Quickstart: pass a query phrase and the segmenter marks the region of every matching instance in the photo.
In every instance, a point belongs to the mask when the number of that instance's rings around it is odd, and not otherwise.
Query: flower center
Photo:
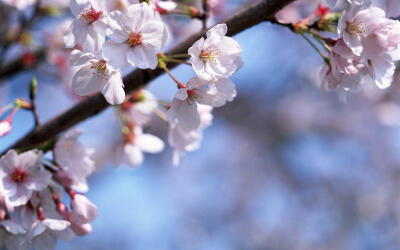
[[[103,13],[102,11],[97,11],[91,6],[90,8],[82,9],[81,10],[80,18],[84,20],[85,21],[90,24],[98,20]]]
[[[29,175],[24,171],[23,171],[17,168],[18,169],[15,169],[11,176],[13,180],[14,181],[18,183],[23,182],[26,178]]]
[[[356,22],[352,23],[348,23],[346,30],[348,32],[353,34],[362,35],[366,32],[366,25],[363,23],[359,22]]]
[[[142,34],[140,33],[135,33],[131,32],[129,36],[128,43],[131,48],[141,44],[142,42]]]
[[[198,98],[198,95],[194,89],[188,89],[187,92],[188,98],[186,99],[189,104],[193,104],[195,103],[197,98]]]
[[[93,62],[91,68],[92,70],[93,68],[93,72],[92,74],[96,75],[98,78],[108,80],[108,76],[107,61],[105,60],[100,60],[96,62]]]
[[[216,62],[216,58],[220,56],[222,56],[222,52],[218,49],[214,48],[210,48],[205,51],[202,50],[200,54],[200,59],[205,62]]]

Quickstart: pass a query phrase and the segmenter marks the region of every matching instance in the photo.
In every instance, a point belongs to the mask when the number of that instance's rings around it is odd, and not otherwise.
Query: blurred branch
[[[10,147],[20,151],[27,150],[55,137],[59,133],[90,117],[99,113],[109,106],[101,93],[90,97],[49,121],[42,125],[37,127],[24,137]],[[236,34],[263,21],[270,19],[282,8],[295,0],[262,0],[254,4],[222,21],[228,25],[228,35],[231,36]],[[128,94],[146,85],[152,80],[161,75],[164,71],[159,68],[155,70],[145,70],[137,69],[126,76],[123,80],[126,93]],[[193,35],[170,50],[166,55],[172,55],[186,53],[188,49],[195,42],[206,34],[207,29]],[[177,66],[177,63],[169,63],[171,69]]]
[[[12,44],[20,40],[25,31],[26,30],[30,28],[33,24],[36,18],[40,16],[40,10],[41,0],[37,0],[34,7],[34,11],[32,15],[27,19],[23,19],[22,17],[22,13],[20,13],[21,17],[21,26],[17,34],[11,39],[6,42],[1,50],[0,55],[0,66],[3,66],[4,58],[5,55]]]
[[[12,61],[0,69],[0,80],[4,78],[9,77],[20,72],[21,71],[26,69],[27,68],[32,68],[38,63],[45,58],[45,49],[41,49],[32,53],[34,60],[34,61],[33,65],[26,65],[24,62],[23,56]],[[5,82],[0,81],[0,85]]]
[[[204,16],[202,20],[203,29],[206,29],[207,27],[207,22],[209,15],[210,0],[203,0],[203,10],[204,14],[203,14]]]

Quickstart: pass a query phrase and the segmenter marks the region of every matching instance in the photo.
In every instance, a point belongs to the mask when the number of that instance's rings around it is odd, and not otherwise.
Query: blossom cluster
[[[187,151],[192,151],[198,148],[202,135],[202,130],[210,124],[212,116],[211,111],[213,107],[219,107],[232,100],[236,95],[235,85],[228,78],[241,67],[242,62],[240,58],[241,50],[237,42],[231,38],[226,36],[227,28],[226,24],[218,24],[207,32],[207,39],[201,38],[188,50],[188,54],[165,56],[162,52],[168,41],[170,36],[168,27],[162,20],[160,15],[163,11],[176,8],[176,4],[166,1],[160,2],[152,1],[153,4],[139,3],[132,4],[125,8],[108,7],[105,1],[97,0],[78,1],[74,0],[71,3],[71,10],[75,18],[64,37],[64,41],[67,48],[75,48],[78,44],[81,50],[76,49],[71,52],[70,65],[77,70],[72,80],[72,89],[75,94],[82,96],[90,95],[100,91],[104,96],[107,102],[113,105],[121,105],[117,112],[121,122],[124,139],[120,146],[116,148],[115,158],[117,164],[124,163],[130,166],[136,166],[141,164],[143,160],[143,152],[152,153],[161,152],[164,148],[164,143],[157,137],[150,134],[143,133],[143,126],[150,122],[152,114],[156,111],[168,120],[170,128],[169,137],[169,143],[174,149],[173,163],[177,164],[180,155]],[[141,90],[131,96],[126,97],[122,78],[122,72],[129,67],[136,67],[140,69],[154,69],[159,66],[171,74],[166,65],[173,60],[190,64],[197,75],[184,84],[173,78],[177,83],[179,89],[172,102],[165,105],[166,113],[158,109],[158,101],[149,91]],[[179,58],[189,59],[189,62],[180,61]]]
[[[395,61],[400,59],[400,22],[387,18],[385,12],[380,8],[358,1],[350,1],[340,18],[338,22],[338,30],[339,38],[331,42],[332,46],[329,55],[329,62],[321,72],[321,78],[328,89],[339,89],[346,92],[352,91],[358,89],[363,82],[372,80],[379,88],[384,89],[391,85],[395,71]]]
[[[395,62],[400,59],[400,21],[391,18],[395,13],[392,9],[388,15],[379,1],[359,0],[330,0],[326,2],[330,7],[323,6],[321,1],[313,1],[313,6],[319,5],[316,11],[303,19],[295,19],[290,17],[289,11],[282,11],[276,16],[281,23],[291,23],[296,31],[304,36],[308,35],[321,44],[324,51],[319,51],[326,63],[320,72],[320,79],[324,87],[329,90],[338,90],[341,98],[345,99],[348,93],[354,92],[367,83],[374,83],[378,88],[383,89],[391,85],[395,71]],[[388,0],[385,7],[398,5],[398,1]],[[332,35],[325,31],[336,33]]]
[[[53,148],[53,156],[51,160],[47,159],[41,150],[35,149],[18,154],[15,150],[10,150],[0,158],[0,248],[11,249],[53,249],[58,238],[71,239],[76,235],[80,236],[90,233],[92,229],[90,224],[97,215],[97,207],[82,193],[89,191],[86,179],[95,169],[95,165],[92,159],[93,150],[85,148],[78,140],[81,130],[69,130],[58,139]],[[64,192],[68,194],[70,202],[69,206],[64,203],[67,199],[62,196]]]

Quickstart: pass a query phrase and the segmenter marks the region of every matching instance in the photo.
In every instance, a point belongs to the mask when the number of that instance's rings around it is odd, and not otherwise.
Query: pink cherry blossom
[[[385,13],[382,9],[375,7],[369,7],[364,9],[362,5],[352,5],[350,9],[345,10],[339,20],[338,29],[339,35],[343,37],[343,39],[346,44],[353,52],[355,54],[359,56],[363,49],[362,43],[362,39],[366,37],[372,33],[381,22],[386,22]]]
[[[74,223],[82,225],[91,222],[96,218],[98,213],[97,208],[92,202],[88,200],[86,196],[82,194],[74,194],[71,201],[71,221],[74,221]]]

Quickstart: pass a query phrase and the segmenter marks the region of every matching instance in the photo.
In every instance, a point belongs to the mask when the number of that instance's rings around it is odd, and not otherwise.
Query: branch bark
[[[26,150],[41,144],[53,138],[63,131],[90,117],[99,113],[108,107],[109,105],[105,100],[102,94],[98,94],[90,97],[42,125],[37,127],[9,148],[9,149]],[[254,4],[222,21],[228,25],[228,36],[234,35],[246,29],[266,20],[273,18],[276,13],[282,8],[295,0],[262,0]],[[139,89],[160,75],[164,73],[163,69],[149,70],[145,70],[137,69],[123,78],[126,93],[130,93]],[[193,35],[166,53],[168,55],[187,53],[188,48],[195,42],[206,34],[206,29]],[[170,63],[170,69],[179,65]]]

